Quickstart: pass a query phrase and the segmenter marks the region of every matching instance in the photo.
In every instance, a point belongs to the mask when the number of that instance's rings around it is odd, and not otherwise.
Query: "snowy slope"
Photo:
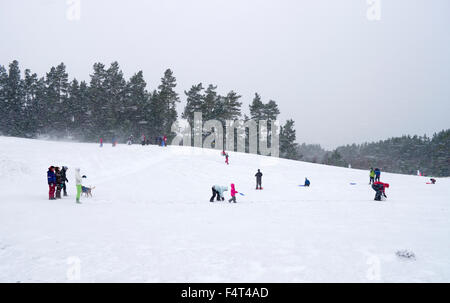
[[[450,179],[438,179],[437,185],[426,185],[427,178],[383,173],[382,180],[392,184],[387,192],[388,200],[384,202],[373,202],[374,192],[368,185],[368,171],[333,167],[238,153],[230,153],[230,166],[225,165],[219,151],[176,147],[106,145],[102,148],[95,144],[53,142],[0,137],[0,282],[72,282],[74,263],[80,262],[80,281],[87,282],[368,282],[450,282]],[[49,165],[69,166],[69,197],[49,202],[46,172]],[[230,185],[232,181],[245,196],[237,196],[238,204],[225,202],[209,203],[212,184]],[[88,176],[88,184],[96,186],[93,199],[83,198],[81,206],[75,204],[74,167],[80,167],[82,173]],[[259,167],[263,173],[263,191],[256,191],[254,174]],[[412,251],[416,256],[416,260],[403,260],[394,254],[401,249]],[[298,187],[306,176],[312,181],[312,188]]]

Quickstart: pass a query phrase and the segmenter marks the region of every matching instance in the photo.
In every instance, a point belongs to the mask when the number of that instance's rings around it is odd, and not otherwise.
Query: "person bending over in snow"
[[[385,188],[389,188],[389,184],[376,181],[372,186],[372,187],[376,192],[376,194],[374,200],[377,201],[381,201],[382,196],[384,196],[386,199],[387,197],[385,193]]]
[[[309,187],[310,186],[310,182],[306,177],[305,179],[305,184],[304,185],[305,187]]]
[[[375,180],[375,172],[373,168],[371,168],[370,171],[369,175],[370,177],[369,184],[373,184]]]
[[[263,174],[259,171],[261,170],[259,168],[258,171],[255,175],[256,179],[256,187],[257,191],[258,189],[262,189],[262,178]]]
[[[435,184],[436,183],[436,179],[432,178],[430,179],[431,183],[431,184]]]
[[[237,203],[236,198],[236,194],[238,193],[235,189],[235,185],[233,184],[231,184],[231,200],[230,198],[228,202],[231,203],[233,201],[235,203]]]
[[[82,191],[82,178],[80,172],[80,168],[76,168],[75,171],[76,189],[77,189],[76,202],[76,203],[81,204],[80,202],[80,198]]]
[[[55,200],[55,192],[56,180],[56,176],[54,170],[54,166],[50,166],[47,173],[47,176],[49,188],[49,200]]]
[[[210,202],[214,202],[214,200],[217,196],[217,201],[224,201],[224,191],[228,191],[228,187],[226,186],[214,185],[212,188],[212,194],[213,194],[211,198],[210,197]]]

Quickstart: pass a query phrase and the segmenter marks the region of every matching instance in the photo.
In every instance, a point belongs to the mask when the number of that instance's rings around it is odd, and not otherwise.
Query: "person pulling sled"
[[[238,193],[235,189],[235,184],[231,184],[231,200],[230,198],[228,202],[230,203],[232,202],[237,203],[236,198],[236,194]]]

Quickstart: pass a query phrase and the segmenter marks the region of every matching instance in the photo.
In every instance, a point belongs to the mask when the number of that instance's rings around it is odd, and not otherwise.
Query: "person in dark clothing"
[[[436,179],[432,178],[430,180],[432,184],[435,184],[436,183]]]
[[[55,171],[56,185],[56,194],[55,198],[57,199],[61,199],[61,191],[62,185],[61,187],[62,181],[62,177],[61,172],[59,168],[60,167],[55,167]]]
[[[380,182],[380,178],[381,172],[379,168],[375,168],[374,173],[375,171],[375,180],[376,182]]]
[[[47,173],[47,176],[49,188],[49,200],[55,200],[55,194],[56,178],[54,170],[54,166],[50,166]]]
[[[66,182],[69,182],[67,178],[66,173],[68,169],[68,167],[67,166],[63,166],[61,172],[61,186],[63,191],[63,195],[65,196],[69,196],[67,194]]]
[[[256,187],[257,191],[258,189],[262,189],[262,178],[263,174],[259,171],[261,170],[259,168],[258,171],[255,175],[256,179]]]
[[[305,187],[309,187],[310,186],[310,182],[306,177],[305,179],[305,184],[304,185]]]
[[[389,184],[376,181],[372,186],[372,187],[376,192],[376,194],[374,200],[377,201],[381,201],[382,196],[384,196],[386,199],[387,197],[385,193],[385,188],[389,188]]]

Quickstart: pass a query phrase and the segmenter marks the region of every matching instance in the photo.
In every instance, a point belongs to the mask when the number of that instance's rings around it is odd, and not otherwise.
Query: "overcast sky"
[[[185,98],[183,91],[200,82],[217,84],[220,94],[234,90],[243,96],[245,113],[255,92],[259,92],[265,101],[272,99],[279,103],[282,121],[292,117],[296,123],[298,142],[319,143],[328,148],[343,144],[376,140],[404,134],[430,134],[450,127],[450,0],[381,0],[380,21],[369,21],[367,11],[371,7],[366,0],[161,0],[81,0],[80,20],[71,20],[77,14],[67,13],[69,6],[66,0],[1,0],[0,5],[0,65],[6,65],[15,59],[19,60],[22,70],[28,68],[42,76],[53,66],[65,62],[71,79],[88,80],[94,63],[118,61],[127,78],[142,69],[149,89],[154,89],[166,68],[171,68],[178,80],[178,89],[184,104]]]

